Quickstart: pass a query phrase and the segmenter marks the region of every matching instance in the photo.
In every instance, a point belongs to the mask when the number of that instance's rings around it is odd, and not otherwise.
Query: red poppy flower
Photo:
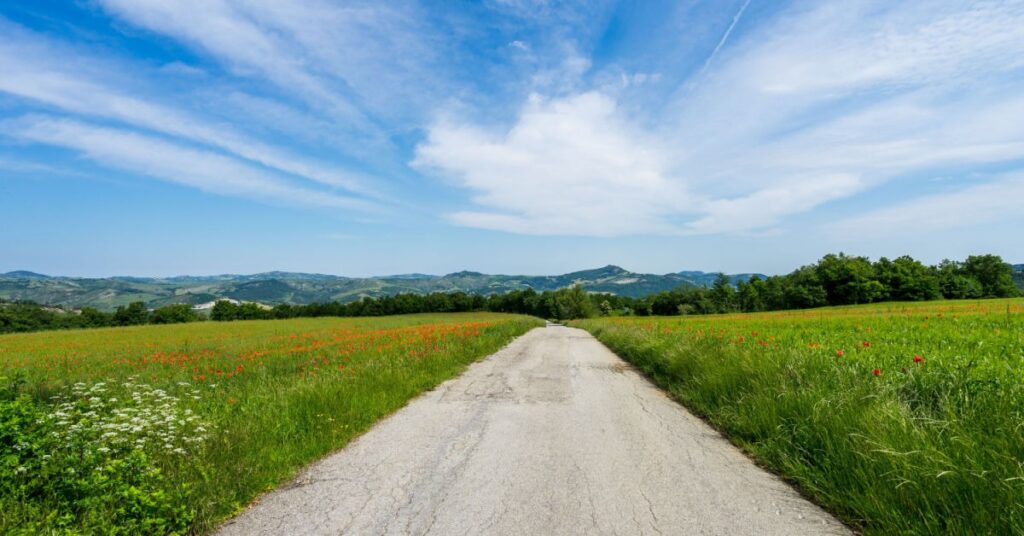
[[[913,360],[915,363],[919,363],[923,362],[923,360],[922,356],[918,355],[915,355],[913,359]]]
[[[875,376],[879,376],[881,375],[881,371],[879,368],[875,368],[872,372],[873,375]]]
[[[865,341],[861,343],[864,348],[866,348],[870,347],[870,342],[866,341]]]
[[[840,349],[841,350],[837,350],[836,355],[837,357],[841,357],[844,355],[844,351]]]

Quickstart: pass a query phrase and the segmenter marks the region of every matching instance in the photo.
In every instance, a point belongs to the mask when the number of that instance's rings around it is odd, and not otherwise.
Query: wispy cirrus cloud
[[[166,0],[98,0],[103,10],[134,26],[169,36],[201,51],[238,76],[267,80],[291,98],[299,98],[311,107],[346,122],[362,143],[387,144],[387,128],[381,120],[400,121],[423,114],[423,106],[438,95],[443,95],[445,36],[424,21],[429,18],[416,2],[342,4],[317,0],[298,3],[257,0],[229,0],[196,3],[185,8],[178,2]]]
[[[213,152],[187,147],[157,138],[119,129],[97,126],[74,120],[36,115],[31,115],[3,122],[2,127],[7,134],[21,140],[63,147],[77,151],[87,158],[103,165],[221,195],[249,198],[264,202],[289,204],[301,206],[366,211],[374,210],[373,205],[363,200],[296,186],[283,177],[247,163]]]
[[[0,20],[0,28],[9,37],[0,43],[0,91],[57,108],[67,113],[115,121],[185,139],[191,142],[214,147],[261,165],[335,188],[342,188],[356,193],[373,195],[376,191],[365,177],[293,154],[282,148],[250,138],[230,126],[198,118],[194,113],[160,102],[149,95],[138,95],[105,81],[122,79],[124,67],[83,54]]]
[[[867,240],[918,235],[1005,221],[1024,223],[1024,211],[1021,207],[1021,201],[1024,197],[1024,173],[1018,172],[998,176],[994,179],[983,183],[919,197],[842,220],[829,225],[827,231],[836,236],[856,236]]]
[[[277,2],[268,0],[221,0],[184,6],[169,0],[96,0],[94,14],[111,17],[125,37],[153,40],[193,55],[199,69],[190,60],[115,57],[0,21],[0,90],[81,127],[132,136],[134,146],[197,151],[244,167],[244,175],[342,199],[413,202],[425,191],[439,209],[435,215],[455,225],[519,233],[590,236],[755,234],[788,227],[801,215],[842,217],[847,203],[884,186],[902,203],[921,194],[914,186],[931,174],[1019,167],[1024,157],[1024,63],[1024,1],[972,3],[862,1],[837,3],[796,1],[783,4],[687,2],[674,7],[706,45],[682,62],[675,28],[658,25],[672,13],[645,19],[638,44],[659,43],[662,49],[617,48],[623,14],[638,10],[608,2],[490,1],[454,9],[407,0],[396,3]],[[60,136],[20,137],[68,148],[115,165],[114,154],[92,152]],[[184,172],[166,157],[153,160],[170,166],[163,176]]]

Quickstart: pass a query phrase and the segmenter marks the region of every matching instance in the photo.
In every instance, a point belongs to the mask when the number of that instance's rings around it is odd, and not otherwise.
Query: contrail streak
[[[716,46],[705,62],[698,74],[698,76],[704,73],[723,46],[724,46],[733,30],[741,18],[743,14],[752,0],[746,0],[734,16],[732,21]]]

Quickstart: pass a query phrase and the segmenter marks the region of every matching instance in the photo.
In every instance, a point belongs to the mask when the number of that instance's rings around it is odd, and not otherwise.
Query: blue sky
[[[200,1],[186,8],[171,0],[80,0],[0,3],[0,269],[83,276],[248,273],[271,270],[322,272],[352,276],[415,272],[557,273],[611,264],[649,273],[692,269],[781,273],[834,251],[889,257],[910,254],[927,262],[989,252],[1024,263],[1024,2],[907,2],[633,1],[344,2],[245,0]]]

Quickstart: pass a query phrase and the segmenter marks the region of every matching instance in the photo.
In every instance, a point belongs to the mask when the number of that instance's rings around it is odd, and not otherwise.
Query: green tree
[[[155,310],[151,316],[150,322],[156,324],[186,323],[199,320],[198,316],[189,304],[170,304]]]
[[[210,319],[216,321],[230,321],[238,319],[238,306],[227,300],[218,300],[211,310]]]
[[[736,299],[739,309],[746,312],[752,312],[761,311],[765,309],[764,299],[762,295],[765,285],[763,281],[757,276],[753,276],[749,281],[738,281],[737,286]]]
[[[885,292],[885,287],[875,279],[875,271],[867,257],[852,257],[841,253],[837,255],[831,254],[827,255],[820,260],[815,269],[822,286],[825,290],[828,304],[833,305],[868,303],[884,296]]]
[[[807,266],[799,269],[790,274],[779,279],[778,285],[782,292],[781,300],[774,309],[799,309],[819,307],[829,304],[828,294],[820,279],[814,266]]]
[[[964,274],[977,280],[981,286],[984,297],[1012,297],[1018,295],[1018,290],[1013,280],[1013,271],[1011,265],[1004,262],[999,255],[976,255],[967,257],[962,266]]]
[[[134,325],[140,325],[148,323],[149,319],[149,313],[143,302],[139,301],[130,303],[127,307],[123,306],[119,306],[114,314],[113,320],[115,325],[123,326]]]
[[[719,312],[723,313],[730,312],[735,310],[735,304],[736,292],[728,276],[723,273],[719,273],[716,277],[711,289],[710,296],[715,312]]]
[[[554,317],[560,320],[564,320],[594,317],[596,312],[594,305],[590,297],[585,290],[578,284],[566,289],[561,289],[551,294],[551,311]]]
[[[111,314],[102,312],[97,309],[90,307],[83,307],[80,311],[80,322],[82,327],[105,327],[113,324],[113,317]]]
[[[251,302],[247,302],[237,306],[237,314],[236,318],[240,320],[250,320],[267,319],[272,318],[272,310],[263,308],[259,304]]]
[[[885,288],[882,299],[889,299],[899,301],[920,301],[938,299],[942,297],[939,278],[935,269],[927,267],[918,261],[908,256],[902,256],[892,261],[882,256],[874,265],[876,278]]]

